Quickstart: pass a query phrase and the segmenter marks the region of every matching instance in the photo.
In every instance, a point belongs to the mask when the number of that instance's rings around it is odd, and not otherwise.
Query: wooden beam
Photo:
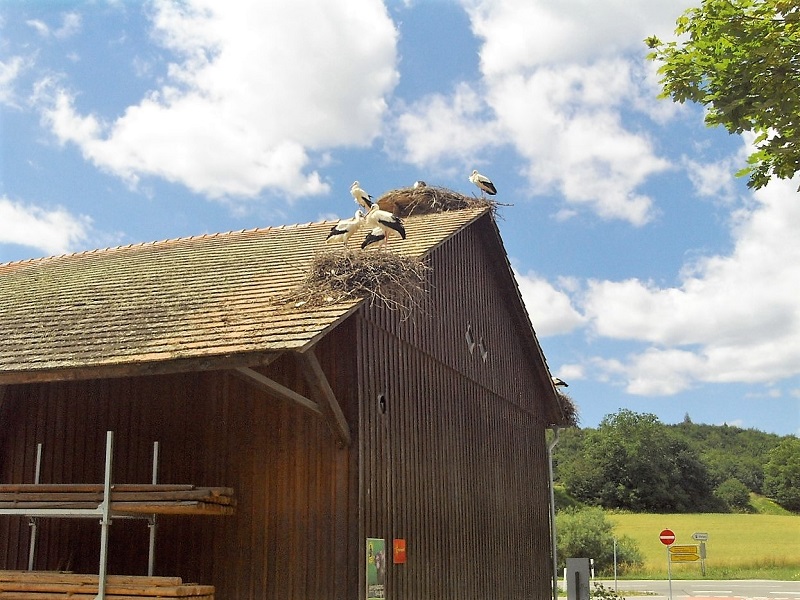
[[[240,367],[266,366],[278,358],[283,352],[256,352],[250,353],[175,359],[165,359],[121,364],[85,366],[69,368],[0,372],[0,390],[3,384],[24,384],[44,382],[68,381],[143,376],[230,369]]]
[[[351,436],[349,426],[336,397],[318,360],[312,348],[303,353],[296,353],[300,365],[304,376],[312,391],[312,395],[316,400],[322,412],[333,432],[339,440],[340,447],[350,446]]]
[[[233,370],[232,373],[258,388],[287,400],[294,402],[307,409],[317,414],[323,414],[318,404],[302,395],[287,387],[248,367],[240,367]]]

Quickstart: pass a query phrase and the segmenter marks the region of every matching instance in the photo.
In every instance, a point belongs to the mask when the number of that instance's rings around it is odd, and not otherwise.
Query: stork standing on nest
[[[491,195],[496,195],[497,191],[495,186],[489,178],[481,174],[477,170],[473,170],[472,174],[470,175],[469,180],[479,188],[483,197],[485,193]]]
[[[367,240],[374,235],[376,229],[380,229],[384,234],[385,239],[383,245],[388,246],[389,237],[393,231],[399,234],[402,239],[406,239],[406,232],[402,220],[394,215],[390,212],[379,208],[378,204],[373,204],[366,216],[365,223],[373,228],[364,241],[362,248],[367,247]]]
[[[359,181],[355,180],[351,186],[350,192],[357,204],[362,207],[367,211],[369,211],[373,204],[371,195],[370,195],[360,187]]]
[[[326,240],[326,243],[330,243],[334,241],[340,241],[345,245],[349,239],[360,227],[364,220],[364,215],[360,209],[355,212],[353,219],[341,220],[332,227],[330,232]]]
[[[368,234],[362,243],[360,248],[365,249],[369,246],[374,245],[377,247],[384,247],[387,241],[387,233],[380,227],[375,226]]]

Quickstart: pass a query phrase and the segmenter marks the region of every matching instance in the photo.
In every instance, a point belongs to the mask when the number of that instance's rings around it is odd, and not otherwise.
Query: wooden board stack
[[[114,513],[129,514],[227,515],[234,514],[235,502],[232,489],[224,487],[200,487],[188,484],[114,484],[111,489],[111,509]],[[103,484],[0,484],[0,509],[93,509],[103,501]]]
[[[63,597],[73,600],[94,600],[98,592],[99,579],[97,575],[90,575],[42,571],[0,571],[0,600],[37,600],[56,599]],[[179,577],[154,577],[110,575],[106,579],[105,597],[109,600],[138,600],[149,598],[185,598],[191,600],[214,600],[214,586],[183,583]]]

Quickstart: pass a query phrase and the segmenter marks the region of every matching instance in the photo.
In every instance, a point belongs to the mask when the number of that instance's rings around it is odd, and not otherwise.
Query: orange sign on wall
[[[394,564],[402,564],[406,563],[406,539],[394,539],[393,544],[393,560]]]

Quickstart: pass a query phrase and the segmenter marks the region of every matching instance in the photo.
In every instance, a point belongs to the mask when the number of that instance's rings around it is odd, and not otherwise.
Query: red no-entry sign
[[[675,533],[669,529],[665,529],[660,532],[659,538],[662,543],[666,545],[670,545],[674,543],[676,538]]]

